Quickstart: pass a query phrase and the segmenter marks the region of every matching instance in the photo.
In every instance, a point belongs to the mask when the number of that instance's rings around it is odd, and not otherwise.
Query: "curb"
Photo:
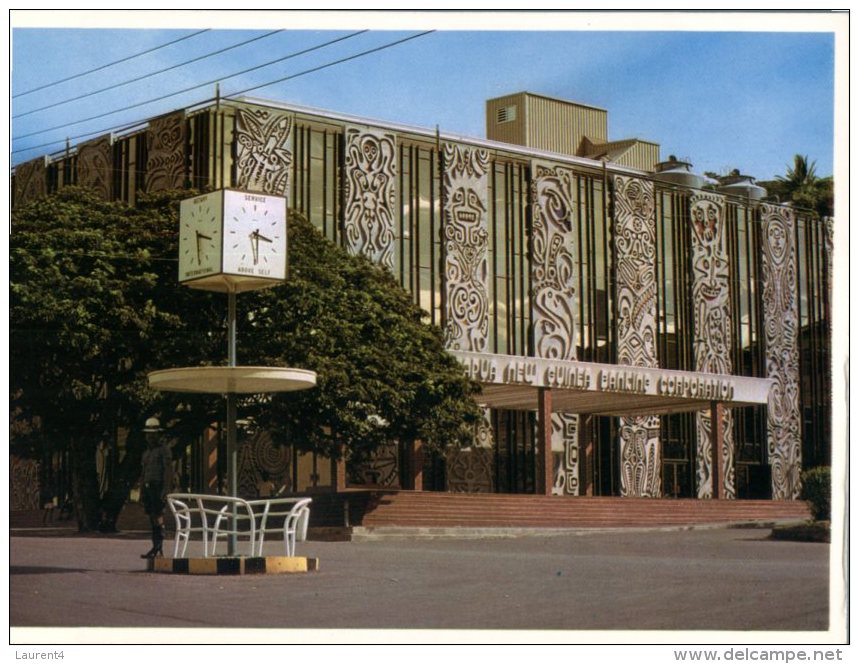
[[[147,561],[147,572],[188,575],[229,575],[233,576],[246,575],[302,573],[319,571],[319,560],[315,558],[275,556],[266,556],[262,557],[228,557],[206,558],[157,558]]]
[[[694,531],[721,529],[771,529],[778,525],[791,522],[768,521],[754,522],[733,522],[642,526],[552,528],[548,527],[466,527],[396,526],[352,527],[351,542],[360,542],[405,539],[419,540],[424,539],[478,539],[567,536],[571,535],[580,536],[611,533],[622,534],[649,532],[667,532]]]

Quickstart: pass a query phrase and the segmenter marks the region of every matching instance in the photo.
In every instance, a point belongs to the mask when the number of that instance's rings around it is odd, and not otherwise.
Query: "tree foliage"
[[[472,398],[476,387],[464,378],[460,364],[444,351],[440,330],[422,322],[423,312],[412,303],[408,294],[397,285],[391,274],[362,257],[351,256],[321,237],[305,219],[293,214],[289,221],[289,275],[285,285],[238,298],[243,320],[239,333],[239,359],[267,365],[283,364],[317,371],[318,389],[278,395],[256,411],[261,424],[277,434],[277,438],[336,457],[343,444],[354,458],[363,456],[385,441],[421,439],[430,449],[441,450],[447,445],[470,442],[478,414]]]
[[[95,527],[105,506],[95,487],[95,447],[121,426],[135,433],[148,415],[157,414],[183,431],[198,430],[223,415],[221,399],[152,392],[146,374],[156,369],[226,363],[226,297],[177,285],[178,201],[194,192],[177,192],[145,199],[137,208],[101,201],[90,192],[71,187],[13,212],[10,246],[10,386],[13,429],[36,445],[62,447],[72,451],[75,501],[82,530]],[[318,372],[318,387],[309,391],[243,400],[241,417],[251,416],[273,432],[277,441],[336,455],[343,445],[352,456],[362,457],[384,441],[421,439],[432,449],[469,441],[478,413],[472,398],[476,388],[444,348],[439,330],[422,322],[422,313],[388,273],[361,257],[353,257],[320,236],[305,219],[289,215],[289,278],[283,286],[239,295],[238,363],[305,368]],[[125,465],[127,478],[134,476],[142,443],[131,435]],[[121,481],[115,489],[114,502],[123,500],[128,488]],[[180,401],[193,407],[176,410]]]
[[[72,491],[81,530],[97,528],[103,507],[95,476],[95,450],[99,442],[111,440],[118,426],[137,432],[144,418],[155,411],[170,411],[175,397],[153,393],[147,386],[146,372],[187,356],[198,357],[211,353],[218,330],[207,329],[201,339],[200,326],[210,325],[213,300],[199,304],[188,319],[177,314],[189,307],[187,294],[175,288],[176,272],[173,249],[175,221],[157,204],[137,209],[102,201],[84,189],[69,188],[13,212],[10,242],[10,409],[16,429],[30,432],[27,441],[38,448],[71,451]],[[141,442],[132,437],[128,446],[129,464],[140,451]]]
[[[829,177],[821,178],[816,175],[816,161],[809,161],[808,156],[796,154],[792,165],[788,166],[785,175],[777,177],[773,180],[759,183],[766,188],[769,194],[777,197],[780,202],[791,202],[799,207],[815,211],[821,217],[833,215],[834,201],[833,178]]]

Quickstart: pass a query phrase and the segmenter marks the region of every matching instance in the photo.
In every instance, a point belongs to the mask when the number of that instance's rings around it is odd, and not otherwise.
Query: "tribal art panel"
[[[691,197],[691,252],[693,319],[695,334],[694,349],[697,371],[730,375],[733,369],[730,356],[731,340],[729,264],[727,253],[723,196],[696,194]],[[698,498],[709,498],[713,497],[712,474],[712,458],[710,441],[711,419],[709,412],[698,412],[696,416],[698,439]],[[736,498],[732,421],[731,412],[726,409],[723,420],[723,447],[721,455],[723,460],[724,498]]]
[[[575,248],[573,230],[573,220],[576,210],[574,190],[575,178],[573,170],[534,162],[531,194],[533,210],[532,253],[532,290],[534,342],[537,357],[562,360],[576,360]]]
[[[46,165],[45,158],[41,157],[18,165],[15,169],[15,182],[14,187],[15,205],[19,206],[45,196],[47,194]]]
[[[482,492],[494,492],[494,439],[491,421],[491,410],[485,406],[480,406],[482,416],[475,426],[474,433],[474,442],[471,448],[462,449],[458,448],[449,450],[445,459],[445,473],[448,491],[469,493]]]
[[[236,186],[240,189],[289,198],[289,173],[293,158],[291,145],[293,122],[292,116],[285,113],[262,108],[246,108],[238,107],[236,111],[235,138],[236,150]]]
[[[579,442],[578,437],[579,415],[571,413],[552,413],[552,448],[555,453],[555,464],[554,481],[552,493],[558,495],[579,495]]]
[[[382,444],[372,452],[364,460],[349,466],[350,480],[353,484],[371,485],[389,488],[400,487],[399,468],[399,445],[395,441]]]
[[[158,118],[150,122],[146,133],[147,153],[145,187],[148,192],[177,189],[183,188],[185,180],[185,141],[186,137],[184,112],[178,112]]]
[[[42,507],[39,503],[40,487],[39,477],[40,465],[37,460],[10,455],[9,494],[10,503],[9,510],[32,510]]]
[[[761,228],[763,301],[766,348],[767,377],[774,380],[768,404],[768,451],[772,474],[773,500],[799,499],[800,495],[801,449],[799,394],[798,306],[797,297],[797,261],[795,243],[795,218],[791,209],[764,203],[761,207]]]
[[[447,488],[451,492],[474,493],[492,493],[494,489],[494,450],[474,447],[470,449],[456,449],[448,452],[446,460]]]
[[[111,200],[111,186],[112,158],[111,141],[109,136],[104,136],[82,144],[78,148],[77,170],[79,186],[93,189],[103,200]]]
[[[576,310],[574,220],[576,212],[575,175],[572,170],[535,161],[532,165],[533,177],[531,195],[533,211],[532,254],[532,289],[534,342],[537,357],[562,360],[576,360]],[[578,414],[556,413],[552,416],[553,438],[562,438],[563,451],[556,459],[553,492],[578,496]]]
[[[489,156],[487,151],[445,143],[443,150],[444,242],[444,268],[446,291],[446,320],[445,335],[446,347],[451,350],[484,351],[487,345],[489,324],[488,297],[488,233],[487,229]]]
[[[656,348],[656,314],[657,310],[655,205],[653,183],[637,178],[615,176],[613,180],[614,241],[617,270],[616,294],[617,308],[617,342],[618,364],[645,367],[658,367]],[[659,419],[656,415],[620,419],[621,494],[625,496],[658,497],[661,493],[661,465],[659,441]]]
[[[291,448],[284,445],[275,445],[268,434],[264,432],[260,432],[239,447],[238,454],[238,467],[237,471],[240,497],[256,498],[259,484],[265,475],[275,484],[276,489],[283,486],[289,489],[290,481],[289,473],[290,467]]]
[[[346,248],[355,255],[363,254],[371,260],[393,271],[394,267],[394,251],[396,207],[397,198],[396,185],[397,180],[396,137],[391,133],[374,132],[360,127],[348,126],[345,130],[345,144],[344,225]]]

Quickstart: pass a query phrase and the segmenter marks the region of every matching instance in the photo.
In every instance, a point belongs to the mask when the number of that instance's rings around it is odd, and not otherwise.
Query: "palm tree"
[[[765,184],[769,191],[783,201],[795,203],[797,206],[817,211],[822,216],[832,216],[833,210],[832,177],[819,178],[816,173],[816,161],[810,161],[807,156],[795,154],[792,168],[789,165],[784,176],[776,176],[775,180]]]
[[[785,176],[777,176],[776,179],[785,184],[787,191],[791,193],[806,188],[810,188],[814,186],[818,179],[816,175],[816,161],[812,161],[809,165],[808,157],[798,154],[794,156],[794,164],[792,169],[789,166]]]

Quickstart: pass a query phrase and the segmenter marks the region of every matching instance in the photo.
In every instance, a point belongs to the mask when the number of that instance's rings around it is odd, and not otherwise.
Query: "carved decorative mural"
[[[46,164],[45,158],[41,157],[15,166],[15,179],[14,190],[16,206],[25,204],[47,195]]]
[[[494,489],[494,450],[474,447],[469,449],[458,449],[449,451],[446,458],[447,480],[447,490],[453,492],[476,493],[491,493]]]
[[[621,494],[625,496],[648,497],[659,497],[661,485],[659,438],[660,422],[658,416],[620,417],[621,462]]]
[[[399,470],[399,445],[395,442],[391,442],[382,445],[372,452],[367,460],[349,467],[350,481],[355,484],[365,484],[389,488],[400,487]]]
[[[552,450],[556,452],[554,481],[552,494],[560,495],[579,495],[579,441],[578,437],[579,415],[571,413],[552,413]]]
[[[761,204],[761,238],[762,256],[761,266],[767,377],[774,380],[768,404],[768,451],[772,474],[773,499],[796,499],[800,497],[801,448],[799,396],[798,306],[797,297],[797,262],[795,246],[795,219],[793,211],[789,207]]]
[[[10,510],[31,510],[40,508],[39,499],[40,490],[39,475],[40,465],[37,460],[19,457],[12,455],[10,461],[9,477],[10,483],[9,488]]]
[[[531,194],[533,211],[532,250],[532,291],[534,340],[536,356],[549,359],[576,360],[575,251],[573,229],[573,221],[576,210],[574,191],[575,177],[571,169],[534,162]]]
[[[489,407],[485,406],[480,406],[482,416],[475,427],[474,446],[482,448],[490,449],[494,448],[494,437],[491,422],[491,411]]]
[[[723,374],[732,374],[732,366],[730,354],[731,336],[729,265],[725,234],[724,197],[710,194],[696,194],[691,197],[691,254],[694,348],[696,371]],[[697,454],[698,462],[698,498],[711,498],[713,494],[712,477],[712,458],[710,442],[711,421],[710,412],[696,413],[698,440]],[[723,478],[725,498],[736,498],[732,418],[730,410],[725,410],[723,420]]]
[[[240,496],[251,498],[257,497],[257,487],[263,476],[267,476],[274,484],[277,490],[282,486],[290,489],[290,472],[291,449],[286,446],[275,445],[267,432],[259,432],[239,446],[237,471]]]
[[[615,175],[613,201],[616,274],[617,328],[617,346],[618,364],[645,367],[658,367],[658,360],[656,350],[656,319],[657,307],[655,206],[653,183],[638,178]],[[620,419],[621,495],[657,497],[661,494],[661,465],[659,441],[659,419],[656,415]]]
[[[236,111],[235,128],[236,162],[236,188],[289,198],[290,169],[293,160],[292,151],[292,140],[293,118],[289,114],[271,109],[256,107],[238,107]]]
[[[446,347],[451,350],[484,351],[487,346],[489,323],[488,288],[488,233],[487,229],[489,156],[487,151],[453,144],[445,144],[443,149],[444,251],[444,266],[446,297],[446,320],[445,335]]]
[[[178,112],[154,119],[150,122],[146,132],[147,154],[145,188],[148,192],[177,189],[184,187],[185,173],[185,143],[186,137],[184,112]]]
[[[93,189],[100,197],[106,200],[111,200],[112,149],[110,136],[105,136],[83,143],[78,147],[77,174],[78,178],[77,182],[79,186]]]
[[[397,188],[396,136],[390,133],[378,132],[355,126],[347,126],[345,130],[344,223],[346,247],[353,254],[362,254],[375,262],[393,271]]]
[[[575,193],[575,174],[571,169],[533,161],[531,199],[533,211],[532,250],[532,290],[534,343],[537,357],[562,360],[576,360],[576,309],[574,216],[577,212]],[[553,442],[553,447],[562,445],[563,452],[556,458],[553,493],[578,495],[578,415],[569,413],[553,413],[553,437],[563,440]]]

